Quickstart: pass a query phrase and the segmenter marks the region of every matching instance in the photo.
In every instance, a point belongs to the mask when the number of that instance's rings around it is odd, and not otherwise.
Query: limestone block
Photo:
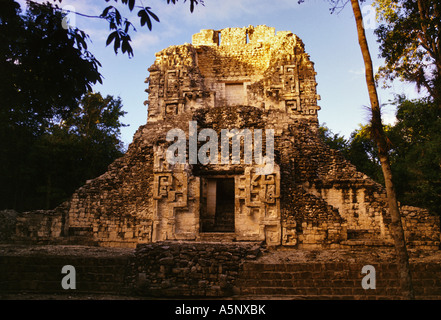
[[[192,37],[192,44],[196,46],[199,45],[219,45],[219,32],[214,30],[208,29],[204,29],[206,30],[201,30],[200,33],[194,34]]]

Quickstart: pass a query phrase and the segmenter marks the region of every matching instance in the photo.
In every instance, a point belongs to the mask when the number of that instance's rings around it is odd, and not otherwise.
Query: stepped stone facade
[[[32,212],[21,214],[17,219],[15,240],[20,241],[95,243],[104,246],[134,247],[138,244],[162,241],[239,241],[264,242],[271,246],[284,246],[296,248],[333,248],[376,245],[391,245],[390,221],[384,189],[345,160],[340,153],[327,147],[318,137],[318,103],[314,66],[304,48],[303,42],[291,32],[278,32],[265,26],[204,30],[193,36],[192,43],[170,47],[156,54],[156,61],[148,70],[148,122],[138,129],[126,154],[111,164],[105,174],[89,181],[74,193],[70,201],[50,212]],[[219,151],[218,158],[226,157],[229,161],[215,161],[207,164],[191,161],[191,140],[195,139],[199,152],[204,149],[205,140],[198,139],[197,133],[204,129],[212,129],[220,139],[224,130],[229,130],[230,136],[246,139],[245,131],[254,133],[254,143],[261,132],[262,154],[269,151],[268,128],[274,133],[274,166],[270,173],[261,173],[263,164],[250,162],[243,157],[233,162],[234,139],[228,140],[231,150]],[[440,242],[439,219],[422,209],[402,205],[403,222],[409,246],[425,249],[438,249]],[[185,163],[171,164],[167,159],[167,152],[174,142],[167,138],[168,132],[178,132],[186,136]]]

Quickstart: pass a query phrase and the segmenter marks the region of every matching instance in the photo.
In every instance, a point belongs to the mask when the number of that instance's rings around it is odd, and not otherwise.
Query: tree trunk
[[[368,88],[372,112],[372,134],[378,148],[380,161],[385,182],[389,213],[391,217],[391,230],[395,245],[400,281],[403,297],[409,299],[415,299],[410,270],[408,254],[399,210],[393,183],[388,151],[388,146],[386,137],[382,125],[380,107],[374,77],[372,61],[364,29],[362,16],[358,0],[351,0],[353,10],[356,22],[359,42],[365,64],[366,80]]]

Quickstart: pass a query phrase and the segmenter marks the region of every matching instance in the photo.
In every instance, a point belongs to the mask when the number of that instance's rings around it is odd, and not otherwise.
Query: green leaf
[[[151,8],[149,7],[147,7],[145,8],[147,12],[152,18],[158,22],[160,22],[159,18],[150,10]]]
[[[104,17],[103,18],[107,16],[110,9],[114,8],[113,6],[109,6],[105,8],[101,14],[100,17]]]
[[[121,15],[117,9],[115,9],[115,20],[117,25],[121,25]]]
[[[115,31],[111,33],[108,37],[106,42],[106,46],[107,46],[117,37],[118,33],[119,32]]]
[[[117,52],[120,47],[120,38],[119,33],[117,33],[114,40],[114,50],[116,54]]]
[[[129,10],[132,11],[135,5],[135,0],[129,0],[128,2]]]

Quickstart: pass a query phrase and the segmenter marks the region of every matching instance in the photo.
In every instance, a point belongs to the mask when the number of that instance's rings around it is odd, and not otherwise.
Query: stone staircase
[[[376,233],[373,233],[368,230],[352,230],[348,229],[347,232],[347,240],[339,242],[341,246],[347,248],[356,248],[377,247],[382,248],[389,247],[393,247],[393,243],[392,240],[386,240],[382,239],[382,236]]]
[[[396,265],[391,263],[381,264],[373,264],[376,271],[376,289],[362,289],[362,279],[367,275],[360,273],[364,265],[359,263],[331,262],[329,263],[291,263],[287,264],[253,263],[244,264],[236,284],[240,291],[241,299],[258,299],[262,298],[281,299],[348,299],[353,300],[378,299],[401,299]],[[416,299],[441,299],[441,264],[417,264],[412,266]]]

